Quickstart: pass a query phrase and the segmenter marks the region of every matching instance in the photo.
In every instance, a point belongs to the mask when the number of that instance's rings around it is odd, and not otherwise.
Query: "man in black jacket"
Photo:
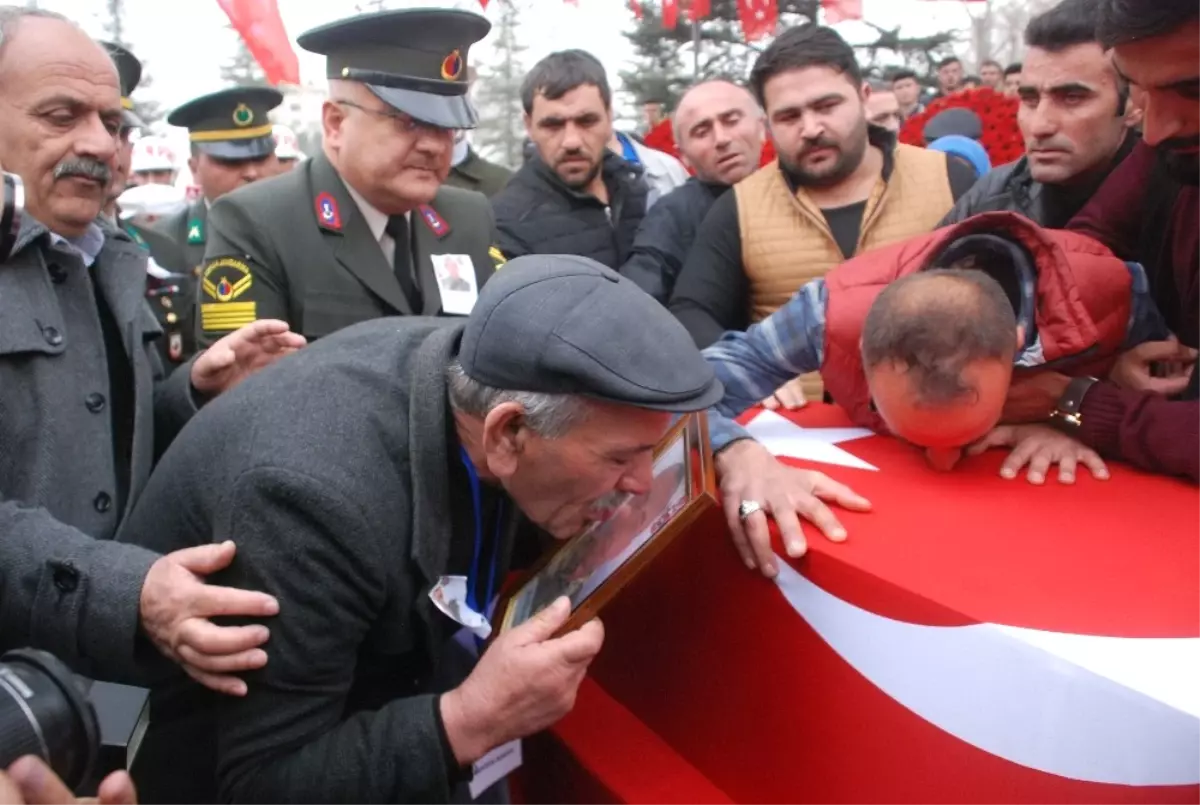
[[[958,201],[940,224],[947,225],[986,211],[1007,210],[1019,212],[1044,227],[1061,228],[1079,211],[1117,164],[1126,157],[1136,141],[1142,111],[1129,104],[1128,91],[1095,35],[1097,15],[1095,0],[1066,0],[1030,21],[1024,35],[1028,49],[1021,76],[1018,121],[1026,143],[1026,156],[989,173]]]
[[[673,121],[676,140],[685,163],[696,173],[686,184],[665,196],[648,212],[638,231],[631,256],[621,268],[621,272],[661,302],[667,303],[697,230],[715,200],[729,188],[757,170],[766,133],[761,109],[747,90],[728,81],[714,80],[695,85],[680,100]]]
[[[578,49],[551,54],[538,63],[526,77],[521,90],[526,129],[537,151],[492,200],[499,235],[498,246],[506,259],[529,254],[572,254],[591,258],[613,269],[619,268],[631,254],[635,235],[645,214],[648,189],[638,168],[607,149],[612,136],[611,93],[603,66],[591,55]]]

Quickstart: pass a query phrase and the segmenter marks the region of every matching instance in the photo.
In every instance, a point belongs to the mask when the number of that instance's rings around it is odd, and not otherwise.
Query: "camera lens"
[[[86,780],[96,759],[99,747],[99,730],[95,712],[69,668],[49,653],[22,648],[0,656],[0,769],[6,768],[21,756],[32,754],[41,757],[70,788],[75,789]]]

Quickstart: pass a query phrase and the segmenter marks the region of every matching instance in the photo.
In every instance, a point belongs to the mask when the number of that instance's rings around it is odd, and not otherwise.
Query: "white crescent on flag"
[[[828,593],[797,572],[786,559],[778,558],[777,585],[788,602],[838,655],[883,692],[920,717],[970,745],[1017,764],[1070,779],[1131,786],[1188,786],[1200,782],[1200,638],[1126,638],[1059,633],[987,623],[947,627],[903,622],[872,613]]]

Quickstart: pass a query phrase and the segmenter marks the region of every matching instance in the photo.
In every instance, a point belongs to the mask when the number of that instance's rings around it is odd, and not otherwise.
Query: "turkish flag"
[[[710,0],[691,0],[689,8],[689,17],[691,21],[695,22],[702,18],[709,16],[711,12],[710,4]]]
[[[629,0],[629,7],[635,18],[641,20],[644,14],[642,6],[639,0]]]
[[[745,41],[751,42],[774,35],[778,19],[778,9],[777,0],[738,0],[738,14],[742,27]]]
[[[1107,482],[1081,470],[1074,485],[999,478],[1003,449],[967,459],[950,474],[930,470],[919,449],[855,428],[840,408],[813,403],[799,413],[754,413],[748,427],[788,465],[827,473],[871,500],[871,512],[836,511],[851,537],[833,544],[808,527],[808,555],[789,561],[775,539],[780,575],[772,582],[741,565],[720,512],[700,518],[642,569],[604,609],[605,645],[588,672],[623,720],[574,722],[571,715],[552,730],[576,758],[604,758],[590,770],[609,791],[637,782],[643,790],[623,801],[717,801],[757,802],[1197,802],[1200,773],[1200,700],[1190,679],[1200,678],[1200,529],[1196,486],[1111,463]],[[673,800],[652,796],[661,771],[691,788]],[[551,801],[579,801],[565,791]]]
[[[671,29],[676,27],[678,20],[678,0],[663,0],[662,11],[662,23],[664,28]]]
[[[481,6],[486,12],[486,10],[489,0],[479,0]]]
[[[862,0],[821,0],[821,6],[825,13],[825,24],[830,25],[845,21],[862,19],[863,13]]]
[[[273,86],[281,83],[300,84],[298,60],[280,15],[276,0],[216,0],[264,72],[267,79]]]

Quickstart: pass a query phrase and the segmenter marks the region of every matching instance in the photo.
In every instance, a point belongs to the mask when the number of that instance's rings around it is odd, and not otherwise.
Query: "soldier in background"
[[[376,317],[402,315],[467,315],[479,290],[503,260],[494,248],[494,224],[488,200],[481,194],[443,186],[450,171],[455,132],[475,127],[478,118],[467,97],[467,50],[491,28],[485,17],[465,11],[424,9],[376,12],[328,24],[299,36],[301,48],[326,56],[331,95],[322,107],[323,151],[292,171],[225,197],[213,204],[200,285],[200,317],[196,336],[202,346],[257,318],[280,318],[311,340]],[[459,265],[469,290],[439,289],[438,274],[447,274],[450,259]]]
[[[235,87],[197,98],[175,109],[168,117],[168,123],[188,128],[192,153],[188,164],[202,195],[181,211],[140,230],[156,262],[174,276],[157,288],[152,305],[165,327],[168,365],[177,365],[188,360],[195,351],[195,318],[196,280],[208,237],[207,222],[209,206],[220,197],[240,187],[271,175],[276,145],[268,113],[282,102],[282,95],[277,90],[263,87]]]

